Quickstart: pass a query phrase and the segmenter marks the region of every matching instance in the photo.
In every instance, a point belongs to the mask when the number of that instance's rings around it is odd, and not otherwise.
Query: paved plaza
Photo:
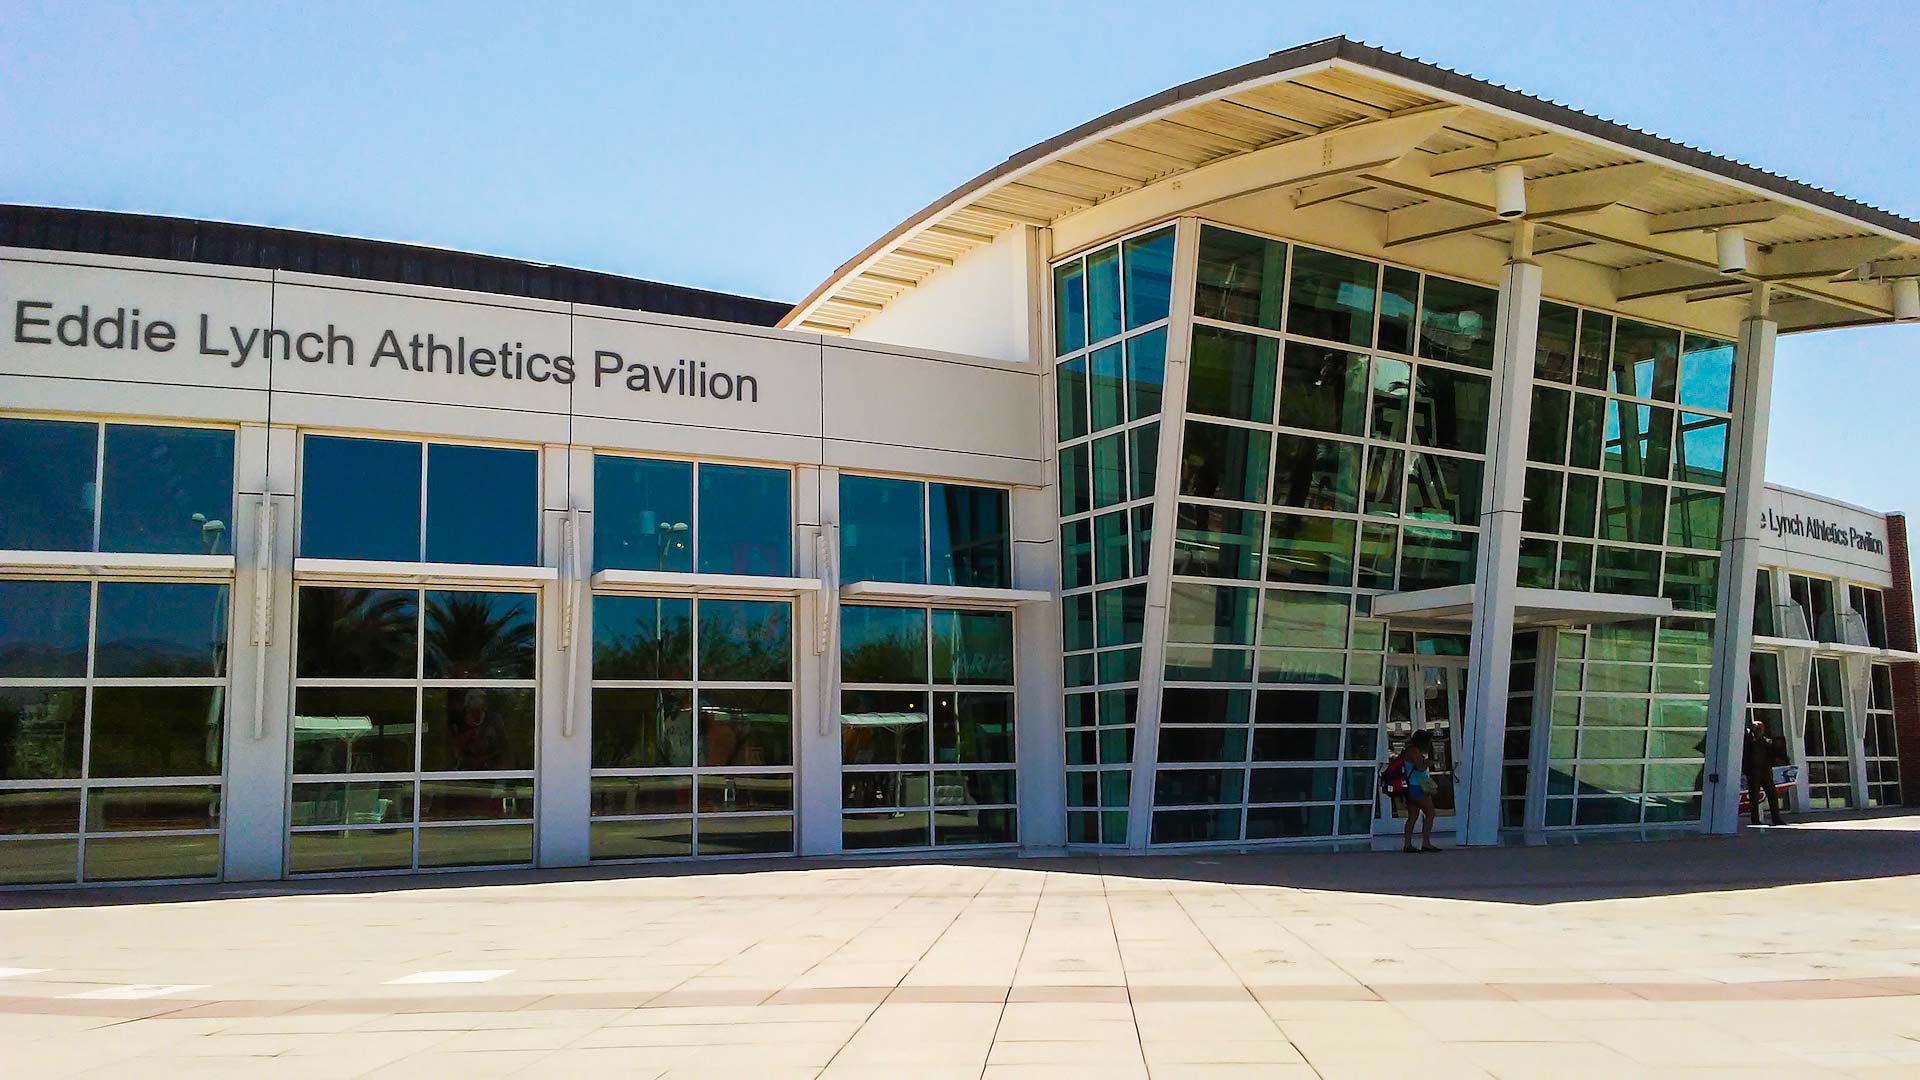
[[[791,862],[550,874],[0,896],[0,1033],[5,1075],[383,1076],[1048,1077],[1229,1077],[1910,1076],[1920,1072],[1920,816],[1878,816],[1707,839],[1463,851],[1420,857],[1388,853],[1319,853],[810,866]]]

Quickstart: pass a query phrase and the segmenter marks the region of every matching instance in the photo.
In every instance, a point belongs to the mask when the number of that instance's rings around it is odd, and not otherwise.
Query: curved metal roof
[[[1478,175],[1502,163],[1522,163],[1530,181],[1551,180],[1565,195],[1529,217],[1542,227],[1543,249],[1624,273],[1623,301],[1659,295],[1745,292],[1757,279],[1780,283],[1803,308],[1783,329],[1885,320],[1880,278],[1920,274],[1920,222],[1774,173],[1505,87],[1338,36],[1298,47],[1143,98],[1021,152],[935,201],[839,267],[779,324],[842,334],[962,256],[1016,225],[1050,227],[1103,203],[1224,162],[1318,139],[1325,146],[1323,171],[1262,171],[1261,187],[1297,187],[1295,205],[1337,200],[1374,209],[1400,221],[1397,244],[1471,232],[1492,237],[1500,227]],[[1741,278],[1713,277],[1712,228],[1739,225],[1759,251],[1753,273]],[[1337,155],[1335,142],[1380,141],[1396,123],[1405,138],[1396,155]]]

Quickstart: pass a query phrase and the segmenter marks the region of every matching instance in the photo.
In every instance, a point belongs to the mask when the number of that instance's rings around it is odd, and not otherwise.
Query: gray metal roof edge
[[[794,307],[782,325],[806,312],[837,282],[901,236],[989,184],[1096,133],[1188,99],[1199,98],[1240,83],[1333,60],[1373,69],[1649,155],[1746,184],[1920,241],[1920,222],[1777,174],[1494,83],[1341,36],[1333,36],[1272,53],[1266,57],[1190,81],[1120,107],[1016,153],[927,205],[835,269],[820,285]]]

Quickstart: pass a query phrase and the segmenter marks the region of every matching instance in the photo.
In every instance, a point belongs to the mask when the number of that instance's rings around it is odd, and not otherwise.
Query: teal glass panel
[[[537,451],[436,443],[427,447],[425,557],[427,562],[496,565],[532,565],[538,562],[539,458]],[[111,441],[107,460],[111,464],[113,457]],[[108,506],[113,506],[110,488]]]
[[[1096,579],[1101,582],[1115,581],[1131,576],[1129,568],[1129,547],[1127,531],[1127,515],[1125,511],[1116,511],[1094,517],[1094,558]]]
[[[784,577],[792,573],[793,526],[791,476],[787,470],[728,465],[701,464],[697,471],[700,503],[697,542],[699,572]]]
[[[1578,310],[1564,305],[1543,301],[1539,309],[1534,374],[1536,378],[1567,385],[1573,381],[1577,343]]]
[[[792,678],[792,606],[791,602],[702,599],[698,603],[696,673],[702,681],[752,681],[785,682]]]
[[[1476,460],[1433,454],[1411,454],[1407,473],[1405,514],[1409,519],[1444,522],[1461,525],[1478,525],[1480,515],[1482,462]]]
[[[1553,540],[1522,538],[1520,548],[1517,582],[1520,587],[1548,589],[1555,588],[1557,565],[1557,545]]]
[[[1291,334],[1365,347],[1372,345],[1378,265],[1367,261],[1301,247],[1294,248],[1287,330]]]
[[[1716,556],[1669,553],[1666,557],[1666,572],[1661,593],[1673,601],[1675,608],[1682,611],[1712,612],[1716,609],[1719,560]]]
[[[1269,589],[1265,591],[1259,643],[1264,646],[1282,646],[1292,648],[1342,648],[1346,647],[1351,604],[1349,594],[1343,593]]]
[[[1245,725],[1249,722],[1252,692],[1246,689],[1168,687],[1163,692],[1162,724],[1218,724]]]
[[[1063,355],[1084,347],[1086,343],[1086,316],[1085,273],[1083,260],[1077,259],[1054,268],[1055,312],[1055,355]]]
[[[1064,442],[1089,433],[1089,399],[1088,356],[1080,356],[1056,365],[1057,438]]]
[[[1404,452],[1370,445],[1367,451],[1367,462],[1363,510],[1366,514],[1393,517],[1399,516],[1405,476]]]
[[[1128,338],[1125,343],[1128,409],[1129,418],[1136,419],[1159,414],[1163,392],[1167,331],[1164,327]]]
[[[1215,649],[1202,646],[1170,645],[1167,650],[1166,679],[1171,680],[1242,683],[1252,680],[1252,651],[1248,649],[1219,648]]]
[[[1680,416],[1680,431],[1673,472],[1675,480],[1719,486],[1726,484],[1725,470],[1728,424],[1726,420],[1682,412]]]
[[[1666,507],[1666,488],[1660,485],[1625,481],[1607,478],[1602,486],[1603,497],[1600,534],[1601,539],[1656,545],[1661,544],[1664,534],[1664,519]]]
[[[1598,548],[1594,585],[1594,591],[1614,594],[1652,596],[1659,595],[1660,552],[1613,547],[1603,545]]]
[[[1285,349],[1277,424],[1284,426],[1355,435],[1364,435],[1368,397],[1367,356],[1291,341]]]
[[[1250,645],[1252,640],[1257,594],[1255,589],[1184,581],[1172,583],[1168,612],[1168,635],[1170,641],[1185,644]]]
[[[1136,575],[1145,575],[1150,564],[1152,525],[1153,510],[1150,506],[1132,508],[1132,562]]]
[[[1062,596],[1061,603],[1063,650],[1069,652],[1085,650],[1094,648],[1093,604],[1091,593]]]
[[[1671,490],[1667,527],[1667,544],[1686,548],[1716,550],[1719,546],[1723,517],[1724,496],[1718,493],[1676,488]]]
[[[1576,361],[1576,381],[1579,386],[1594,389],[1606,389],[1612,346],[1613,319],[1609,316],[1590,311],[1581,311]]]
[[[1148,423],[1128,430],[1128,447],[1131,472],[1131,486],[1129,496],[1131,500],[1150,498],[1156,490],[1156,475],[1158,460],[1159,423]]]
[[[1183,503],[1178,508],[1173,558],[1173,573],[1177,575],[1245,579],[1258,578],[1264,516],[1260,511]]]
[[[933,679],[938,684],[1006,686],[1014,682],[1014,640],[1013,621],[1011,612],[935,609],[931,614]],[[1144,587],[1140,587],[1141,603],[1144,608]]]
[[[926,541],[923,499],[926,488],[921,482],[889,478],[842,474],[839,481],[840,527],[840,574],[844,582],[876,581],[910,583],[927,582],[925,561]]]
[[[1550,387],[1535,386],[1532,391],[1532,397],[1526,458],[1530,461],[1552,464],[1562,464],[1566,461],[1571,402],[1571,395],[1566,391]]]
[[[1006,490],[953,484],[931,483],[927,485],[928,503],[929,581],[934,584],[995,588],[1011,587],[1011,548],[1010,495]]]
[[[1100,431],[1125,423],[1125,404],[1126,384],[1123,345],[1116,343],[1093,350],[1089,357],[1090,385],[1090,426],[1093,431]]]
[[[1594,660],[1611,660],[1644,663],[1654,660],[1655,624],[1647,621],[1598,624],[1589,632],[1587,658]]]
[[[1474,574],[1476,535],[1447,529],[1408,526],[1404,532],[1400,566],[1400,589],[1407,591],[1470,583]]]
[[[1405,442],[1407,437],[1407,411],[1413,376],[1412,365],[1391,358],[1377,357],[1373,360],[1370,384],[1370,435],[1377,440],[1392,442]]]
[[[1277,330],[1281,327],[1282,300],[1285,288],[1286,244],[1210,226],[1201,226],[1195,310],[1196,316]]]
[[[7,508],[0,516],[0,550],[91,551],[94,545],[99,429],[97,424],[60,421],[0,418],[0,506]],[[336,505],[346,506],[350,492],[336,492]]]
[[[1676,398],[1678,364],[1681,335],[1679,331],[1621,318],[1615,329],[1610,375],[1610,388],[1617,394],[1670,401]]]
[[[1289,649],[1262,649],[1258,659],[1258,679],[1263,683],[1337,684],[1345,681],[1345,654],[1336,651]],[[1337,757],[1337,751],[1329,748],[1328,753]]]
[[[1154,805],[1211,805],[1240,803],[1244,796],[1245,769],[1183,769],[1161,768],[1155,774]],[[1211,838],[1238,839],[1238,807],[1229,813],[1214,815],[1222,822],[1220,835]],[[1156,815],[1156,832],[1159,822],[1171,815]],[[1156,835],[1155,842],[1169,842]]]
[[[1667,477],[1673,423],[1673,410],[1611,400],[1607,402],[1604,463],[1606,471],[1658,479]]]
[[[1146,589],[1143,584],[1102,590],[1095,594],[1096,635],[1100,649],[1140,643],[1143,639]]]
[[[1678,402],[1685,407],[1723,411],[1728,411],[1730,407],[1734,348],[1732,343],[1689,333],[1684,336],[1678,395]]]
[[[1099,682],[1105,684],[1137,681],[1140,675],[1141,663],[1141,648],[1136,647],[1097,653],[1097,670]]]
[[[1275,460],[1271,501],[1279,505],[1347,512],[1355,511],[1358,504],[1361,445],[1284,433],[1275,434]]]
[[[594,569],[608,568],[689,572],[693,571],[693,465],[687,462],[604,455],[594,457]]]
[[[1333,832],[1334,808],[1328,805],[1311,806],[1279,806],[1250,808],[1247,813],[1246,838],[1251,840],[1330,836]]]
[[[1266,553],[1266,576],[1269,581],[1296,583],[1346,586],[1353,582],[1353,555],[1357,522],[1351,519],[1319,517],[1280,513],[1271,516]]]
[[[128,582],[100,582],[100,605],[94,614],[94,677],[99,678],[206,678],[227,675],[227,586],[223,584],[152,584]]]
[[[1154,232],[1127,240],[1123,245],[1125,280],[1126,327],[1130,330],[1165,318],[1169,315],[1174,251],[1174,227],[1168,226]]]
[[[1095,439],[1092,443],[1092,455],[1093,505],[1095,509],[1101,509],[1127,500],[1126,433],[1119,432]]]
[[[91,595],[90,586],[84,581],[0,580],[0,677],[51,678],[78,678],[86,676]]]
[[[1058,459],[1060,511],[1063,516],[1085,513],[1092,508],[1092,490],[1090,470],[1091,452],[1087,443],[1060,448]]]
[[[692,680],[693,620],[691,599],[604,595],[596,595],[592,600],[593,632],[593,678],[608,680]]]
[[[1391,590],[1395,586],[1399,530],[1394,526],[1363,522],[1360,533],[1356,584],[1362,588]]]
[[[1383,270],[1383,282],[1379,302],[1378,349],[1407,354],[1415,352],[1415,330],[1420,275],[1413,271],[1387,265]]]
[[[1273,338],[1207,326],[1194,327],[1187,391],[1188,412],[1267,423],[1272,417],[1279,342]]]
[[[99,549],[103,551],[187,554],[226,554],[232,552],[235,434],[232,430],[106,424]],[[527,496],[524,506],[491,502],[488,491],[463,487],[459,494],[478,496],[481,500],[461,522],[460,550],[515,558],[465,558],[445,561],[524,563],[533,561],[536,504],[531,469],[524,478],[510,459],[499,483],[526,485],[507,490]],[[479,454],[536,456],[532,452],[458,447]],[[435,546],[434,500],[429,498],[428,548]],[[60,467],[58,462],[36,463],[36,467]],[[0,479],[0,491],[14,486]]]
[[[1569,474],[1567,478],[1562,532],[1567,536],[1592,537],[1596,535],[1596,521],[1599,502],[1599,478],[1589,475]]]
[[[844,605],[841,609],[841,678],[844,683],[923,683],[928,681],[928,615],[926,609],[855,605]]]
[[[1607,430],[1608,403],[1606,399],[1594,395],[1574,394],[1570,425],[1571,432],[1567,463],[1575,468],[1599,469],[1601,465],[1603,441]]]
[[[1262,502],[1265,495],[1269,453],[1269,433],[1262,431],[1191,421],[1186,424],[1181,464],[1180,492],[1185,495],[1252,503]]]
[[[1087,256],[1087,302],[1089,343],[1096,344],[1122,332],[1120,251],[1117,245],[1104,248]]]
[[[1093,584],[1092,547],[1091,524],[1087,519],[1063,524],[1061,528],[1062,564],[1062,589],[1071,589]]]
[[[302,439],[300,557],[415,562],[421,559],[422,448],[418,442],[307,435]]]
[[[1491,380],[1485,377],[1425,366],[1418,370],[1414,396],[1412,430],[1414,442],[1420,445],[1479,454],[1486,450]]]
[[[1160,744],[1157,760],[1163,763],[1239,763],[1247,759],[1248,731],[1241,729],[1168,725],[1164,719],[1160,732]]]
[[[1658,633],[1657,659],[1664,664],[1710,664],[1714,623],[1705,619],[1669,618],[1662,620]],[[1771,697],[1754,697],[1754,701],[1779,701],[1777,693]]]
[[[1431,276],[1425,279],[1420,335],[1420,357],[1486,368],[1492,367],[1498,295],[1493,289]]]
[[[1562,474],[1552,470],[1526,469],[1523,488],[1522,530],[1527,532],[1558,533],[1560,523]]]

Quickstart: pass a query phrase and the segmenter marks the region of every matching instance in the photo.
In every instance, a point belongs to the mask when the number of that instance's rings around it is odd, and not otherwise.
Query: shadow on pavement
[[[0,891],[0,910],[90,907],[290,896],[348,896],[577,882],[714,878],[734,875],[826,871],[851,874],[897,866],[972,866],[1114,878],[1265,886],[1337,892],[1538,905],[1920,875],[1920,811],[1878,811],[1797,819],[1786,827],[1746,830],[1734,837],[1667,832],[1645,837],[1616,834],[1569,835],[1541,844],[1447,850],[1441,854],[1413,856],[1398,851],[1396,837],[1385,850],[1218,850],[1145,856],[1097,855],[930,857],[926,853],[859,859],[767,859],[615,865],[539,870],[477,871],[265,882]],[[513,901],[544,900],[538,892],[520,892]]]

